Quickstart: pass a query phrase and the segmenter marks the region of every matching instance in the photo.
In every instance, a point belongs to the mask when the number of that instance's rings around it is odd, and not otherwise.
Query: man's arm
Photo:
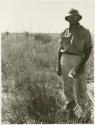
[[[62,52],[60,50],[63,49],[62,37],[60,41],[60,46],[58,53],[58,68],[57,73],[60,77],[61,75],[61,66],[60,62],[62,54]]]
[[[92,47],[90,47],[86,50],[85,51],[85,55],[80,64],[80,65],[75,69],[76,73],[82,72],[81,71],[86,63],[91,53]]]
[[[58,68],[57,73],[60,77],[61,75],[61,66],[60,62],[62,54],[60,51],[60,50],[59,48],[58,55]]]
[[[91,53],[92,47],[92,41],[90,32],[88,31],[86,35],[85,43],[84,50],[84,56],[81,62],[78,67],[75,67],[74,71],[76,72],[75,75],[76,73],[75,77],[80,71],[81,73],[81,71],[86,63]]]
[[[60,50],[62,49],[60,48],[58,52],[58,66],[60,66],[60,62],[62,54]]]

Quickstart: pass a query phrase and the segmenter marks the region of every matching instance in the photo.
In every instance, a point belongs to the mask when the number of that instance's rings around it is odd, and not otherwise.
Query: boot
[[[75,108],[76,107],[76,103],[75,100],[73,101],[68,103],[66,107],[67,110],[71,110]]]
[[[69,103],[68,103],[66,107],[66,108],[68,112],[68,121],[71,123],[77,123],[78,119],[75,114],[76,103],[77,102],[73,101]]]

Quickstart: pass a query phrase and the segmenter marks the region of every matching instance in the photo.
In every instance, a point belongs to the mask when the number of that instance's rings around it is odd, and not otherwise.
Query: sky
[[[26,31],[31,32],[44,32],[55,33],[59,33],[63,31],[69,25],[67,21],[64,19],[67,14],[71,8],[73,8],[78,9],[83,18],[82,19],[80,22],[83,26],[87,28],[92,32],[94,32],[94,1],[89,0],[75,0],[77,1],[71,0],[49,0],[38,0],[40,1],[34,0],[36,1],[30,0],[0,0],[0,31],[3,32],[9,31],[10,32],[22,32]]]

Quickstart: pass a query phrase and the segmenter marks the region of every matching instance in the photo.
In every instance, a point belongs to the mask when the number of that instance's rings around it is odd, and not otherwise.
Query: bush
[[[47,34],[46,34],[38,33],[40,34],[35,34],[34,36],[35,40],[37,40],[41,41],[42,45],[43,44],[51,42],[51,36]]]
[[[26,37],[29,37],[29,32],[25,31],[24,34]]]
[[[1,33],[1,38],[3,41],[6,37],[7,39],[10,33],[7,31],[3,33]]]
[[[10,34],[8,31],[6,32],[4,32],[4,34],[5,36]]]

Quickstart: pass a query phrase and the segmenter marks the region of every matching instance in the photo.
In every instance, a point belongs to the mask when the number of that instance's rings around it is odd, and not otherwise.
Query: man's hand
[[[74,78],[76,76],[76,72],[73,68],[69,73],[68,76],[72,78]]]
[[[61,76],[61,66],[58,66],[57,75],[60,76]]]

